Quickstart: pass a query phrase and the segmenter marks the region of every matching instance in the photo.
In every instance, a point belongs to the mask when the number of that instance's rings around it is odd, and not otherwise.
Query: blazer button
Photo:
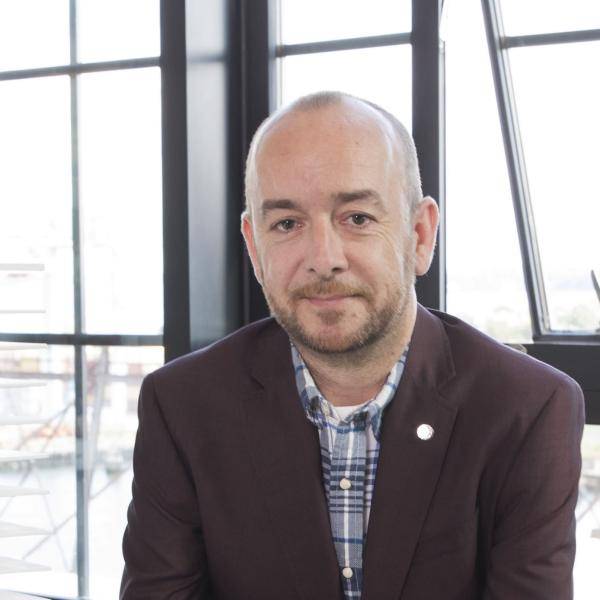
[[[353,570],[349,567],[345,567],[342,571],[342,576],[343,574],[344,578],[348,579],[352,578],[353,574]]]
[[[422,424],[417,427],[416,432],[418,438],[425,441],[431,439],[434,434],[434,429],[428,424]]]

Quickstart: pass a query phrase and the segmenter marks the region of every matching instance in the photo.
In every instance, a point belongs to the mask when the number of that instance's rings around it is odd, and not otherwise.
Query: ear
[[[242,214],[241,221],[241,231],[245,241],[246,246],[253,268],[255,276],[259,283],[262,285],[262,276],[256,248],[253,226],[250,215],[246,209]]]
[[[439,221],[439,211],[438,206],[434,199],[428,196],[423,199],[418,206],[413,217],[413,228],[415,236],[415,274],[418,276],[424,275],[429,269],[432,260],[435,247],[437,230]]]

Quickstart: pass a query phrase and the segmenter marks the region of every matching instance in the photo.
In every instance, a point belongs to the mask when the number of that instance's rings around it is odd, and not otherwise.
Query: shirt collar
[[[328,416],[333,412],[331,405],[317,387],[308,368],[294,344],[291,342],[291,351],[298,393],[307,418],[316,426],[321,429],[326,425]],[[367,427],[371,425],[375,439],[379,440],[383,411],[395,394],[402,376],[408,352],[408,345],[389,373],[386,381],[376,396],[367,403],[346,417],[342,422],[347,423],[363,421]]]

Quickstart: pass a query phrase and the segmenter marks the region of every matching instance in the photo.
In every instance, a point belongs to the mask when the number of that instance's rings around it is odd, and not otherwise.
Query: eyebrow
[[[340,204],[344,204],[359,201],[370,201],[379,206],[384,206],[380,194],[373,189],[361,189],[347,192],[338,192],[331,195],[333,201]],[[276,210],[294,210],[301,211],[302,207],[295,201],[287,198],[282,198],[278,199],[266,199],[262,202],[260,210],[263,220],[269,212]]]
[[[383,204],[381,197],[378,192],[372,189],[362,189],[348,192],[339,192],[332,195],[333,200],[339,203],[344,204],[356,201],[370,201],[378,205],[382,206]]]
[[[281,199],[266,199],[262,202],[261,209],[261,213],[264,219],[268,212],[275,210],[300,210],[300,206],[294,201],[290,199],[283,198]]]

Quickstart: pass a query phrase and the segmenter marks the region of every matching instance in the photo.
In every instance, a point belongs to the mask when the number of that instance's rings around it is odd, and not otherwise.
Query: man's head
[[[247,208],[242,218],[242,229],[256,275],[262,286],[272,313],[297,344],[323,354],[349,353],[394,336],[409,316],[414,297],[414,278],[429,268],[437,224],[437,207],[431,198],[422,198],[416,155],[412,138],[391,114],[368,102],[342,93],[326,92],[305,97],[272,115],[259,129],[252,142],[246,170],[246,192]]]

